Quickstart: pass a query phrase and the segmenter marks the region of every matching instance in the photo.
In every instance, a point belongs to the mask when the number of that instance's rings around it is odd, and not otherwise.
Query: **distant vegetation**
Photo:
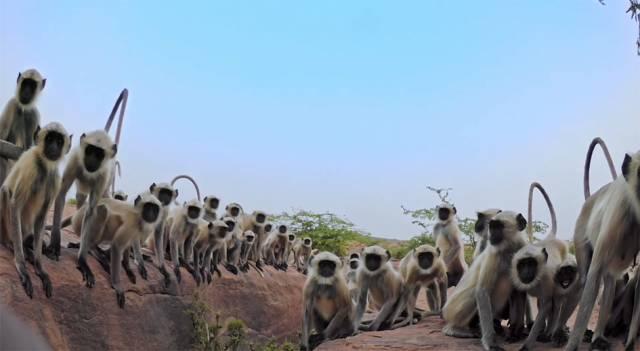
[[[411,218],[412,222],[419,228],[420,232],[407,240],[393,240],[374,237],[369,234],[356,229],[354,223],[344,218],[329,212],[323,213],[315,213],[310,211],[300,210],[291,213],[285,212],[270,218],[274,223],[285,223],[299,237],[310,237],[313,241],[313,247],[321,251],[329,251],[345,257],[350,251],[363,247],[377,244],[388,249],[394,258],[402,258],[411,250],[423,244],[435,245],[433,234],[433,227],[437,222],[437,206],[442,202],[454,205],[453,201],[449,200],[449,193],[452,188],[436,188],[427,186],[427,190],[437,195],[439,201],[428,208],[410,209],[401,206],[403,213]],[[475,219],[471,217],[459,217],[458,220],[460,228],[464,235],[465,247],[465,257],[470,263],[476,244],[476,240],[474,231]],[[534,233],[545,233],[549,227],[545,222],[533,221]]]

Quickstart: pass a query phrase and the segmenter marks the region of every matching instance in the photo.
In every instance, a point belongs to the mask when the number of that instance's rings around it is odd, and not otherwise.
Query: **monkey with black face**
[[[356,252],[353,253],[348,256],[347,264],[343,266],[345,269],[344,273],[350,295],[354,303],[357,303],[359,292],[357,284],[357,271],[359,267],[360,263],[360,254]]]
[[[585,283],[574,328],[571,333],[566,350],[571,351],[577,350],[585,332],[596,300],[601,282],[604,282],[603,295],[597,324],[593,336],[592,349],[607,349],[611,346],[604,336],[604,331],[611,312],[615,291],[615,280],[633,261],[640,249],[640,242],[638,238],[640,231],[640,151],[633,154],[626,154],[622,166],[622,176],[603,187],[587,199],[578,218],[574,235],[577,262],[581,281]],[[632,351],[635,341],[635,336],[627,337],[626,348]],[[640,294],[636,294],[635,309],[640,307]],[[585,174],[589,171],[586,163]]]
[[[297,240],[293,247],[295,265],[298,272],[302,272],[303,274],[307,274],[307,263],[312,251],[312,239],[306,236],[305,238]]]
[[[474,230],[476,238],[476,246],[474,252],[473,259],[480,255],[488,245],[488,241],[489,223],[492,218],[496,215],[502,211],[499,209],[488,209],[486,210],[477,212],[477,219],[474,226]]]
[[[285,270],[285,272],[288,267],[288,264],[290,256],[294,254],[293,249],[294,246],[296,241],[296,236],[293,232],[289,232],[287,236],[288,239],[287,242],[285,250],[284,266]]]
[[[76,196],[78,208],[82,207],[88,194],[89,200],[83,226],[85,230],[90,226],[98,200],[103,197],[108,187],[117,151],[117,145],[112,142],[108,134],[102,130],[98,130],[80,136],[80,144],[72,152],[63,174],[61,187],[55,202],[52,228],[51,233],[51,240],[46,252],[48,257],[56,260],[60,257],[61,227],[62,213],[66,199],[66,195],[72,184],[76,184]],[[95,279],[86,261],[87,247],[81,243],[78,258],[78,267],[82,271],[88,286],[92,287],[95,283]],[[85,240],[92,241],[91,235],[84,232],[79,235]]]
[[[392,265],[390,261],[391,257],[389,251],[377,246],[369,246],[363,250],[362,257],[363,264],[358,271],[357,278],[359,294],[356,312],[356,320],[360,330],[373,331],[390,328],[403,309],[403,304],[401,297],[403,290],[403,283],[402,278]],[[379,311],[375,319],[369,324],[361,322],[367,303],[369,296],[372,306]]]
[[[217,219],[217,210],[219,206],[220,202],[218,197],[211,195],[207,195],[203,200],[203,206],[204,212],[203,219],[207,221],[213,221]]]
[[[464,246],[462,240],[462,235],[458,226],[456,216],[457,212],[456,208],[448,204],[444,203],[438,207],[438,217],[439,221],[434,228],[434,234],[436,241],[436,247],[440,249],[444,261],[447,268],[448,281],[449,287],[456,286],[468,267],[464,257]]]
[[[525,236],[521,233],[526,227],[528,221],[520,214],[509,211],[503,211],[495,216],[489,223],[489,241],[490,245],[473,263],[471,267],[443,308],[443,318],[447,323],[443,330],[445,335],[465,338],[474,337],[478,335],[469,327],[476,314],[479,319],[482,336],[482,343],[485,350],[501,350],[496,341],[493,321],[496,316],[507,304],[512,299],[513,285],[510,275],[511,264],[513,255],[526,244]],[[514,319],[519,318],[523,320],[525,305],[524,301],[517,306],[510,306],[509,310],[514,315]]]
[[[287,267],[286,260],[287,248],[289,237],[288,227],[285,225],[279,225],[276,230],[277,231],[272,232],[266,240],[263,249],[263,255],[266,259],[266,263],[272,265],[277,269],[286,271]]]
[[[193,245],[199,222],[203,214],[202,206],[199,201],[195,199],[185,203],[181,208],[176,209],[172,215],[167,219],[168,223],[169,237],[171,257],[174,267],[174,273],[178,282],[181,281],[180,267],[182,266],[192,274],[196,282],[201,282],[202,278],[199,272],[192,268],[189,263],[192,261]]]
[[[239,265],[240,270],[244,272],[248,272],[250,266],[249,261],[249,256],[252,251],[254,246],[256,242],[256,234],[250,230],[246,230],[242,235]]]
[[[225,252],[223,256],[223,265],[228,271],[234,274],[238,274],[239,270],[238,267],[240,258],[242,243],[242,238],[243,230],[242,226],[244,214],[243,208],[237,203],[230,203],[225,208],[225,217],[229,217],[235,220],[236,224],[229,238],[226,243]]]
[[[36,130],[40,123],[40,116],[36,104],[38,96],[45,87],[46,81],[36,69],[29,69],[18,74],[15,96],[8,101],[0,117],[0,139],[12,143],[25,150],[29,149],[34,143],[36,136]],[[0,157],[0,185],[3,182],[13,162]]]
[[[311,268],[303,290],[303,304],[304,312],[301,345],[301,350],[311,350],[323,341],[347,337],[354,334],[355,319],[353,306],[344,277],[340,274],[341,262],[339,258],[330,252],[322,252],[310,258],[309,264]],[[312,330],[317,331],[315,337],[310,334]]]
[[[206,280],[208,284],[212,282],[211,267],[211,262],[212,254],[215,250],[219,250],[224,244],[229,229],[226,223],[221,220],[207,221],[202,218],[199,222],[197,230],[197,235],[194,246],[194,269],[200,272],[203,278],[203,281]]]
[[[52,287],[50,279],[41,262],[43,232],[45,217],[60,186],[59,164],[70,148],[71,138],[60,123],[49,123],[43,128],[36,129],[35,145],[21,155],[0,188],[0,242],[7,243],[9,238],[13,247],[15,264],[23,287],[30,298],[33,294],[33,287],[26,267],[24,241],[33,236],[34,247],[33,262],[37,274],[41,280],[47,297],[52,297]]]
[[[128,196],[124,191],[120,190],[118,191],[116,191],[113,195],[113,199],[121,201],[126,202],[128,198]]]
[[[242,229],[245,231],[252,231],[255,236],[255,242],[248,253],[248,258],[256,263],[256,268],[261,269],[263,259],[261,247],[263,246],[269,231],[265,230],[267,215],[261,211],[255,211],[251,214],[244,214],[242,220]]]
[[[163,274],[165,286],[170,285],[170,276],[165,266],[165,253],[169,252],[170,256],[169,241],[169,228],[165,229],[171,205],[175,200],[179,194],[178,190],[173,188],[169,183],[152,183],[148,190],[161,202],[160,217],[154,230],[154,235],[149,237],[149,238],[146,242],[146,246],[152,249],[155,255],[155,267]]]
[[[400,262],[400,274],[402,275],[404,286],[404,301],[406,301],[407,311],[407,316],[405,320],[394,325],[394,329],[409,324],[413,324],[417,298],[421,289],[425,289],[431,312],[421,316],[433,315],[440,314],[442,306],[446,305],[447,297],[447,281],[446,268],[444,263],[440,256],[440,251],[429,245],[421,245],[408,253]]]
[[[226,268],[227,262],[227,244],[231,238],[231,237],[236,231],[237,227],[237,223],[235,219],[231,217],[224,217],[220,219],[227,225],[227,233],[224,238],[221,238],[222,242],[218,245],[216,245],[212,251],[211,258],[211,272],[216,272],[221,277],[221,273],[217,267],[218,264],[222,263]],[[235,272],[231,272],[237,275],[237,269]],[[228,271],[230,269],[227,267]]]
[[[118,306],[124,309],[125,299],[124,290],[120,284],[119,271],[121,264],[130,273],[128,250],[135,242],[139,242],[147,238],[154,230],[160,217],[161,205],[160,201],[148,191],[137,196],[133,204],[127,203],[109,198],[102,198],[96,206],[95,218],[91,223],[92,228],[75,228],[79,231],[93,234],[88,241],[82,238],[88,250],[95,248],[98,244],[108,243],[110,247],[110,274],[112,287],[116,292]],[[86,225],[87,221],[76,221],[82,226]]]

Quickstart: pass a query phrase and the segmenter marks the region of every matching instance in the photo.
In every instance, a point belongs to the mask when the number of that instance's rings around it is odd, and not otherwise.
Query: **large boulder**
[[[96,286],[90,289],[85,287],[75,261],[77,250],[63,248],[59,263],[44,258],[44,268],[50,275],[53,285],[53,295],[49,300],[45,297],[40,281],[29,264],[29,269],[34,288],[33,300],[28,298],[21,285],[15,269],[12,251],[0,246],[0,303],[44,337],[54,350],[180,350],[189,349],[194,341],[194,331],[192,319],[187,312],[194,301],[194,294],[198,293],[199,299],[224,320],[234,318],[243,320],[247,326],[249,339],[260,343],[268,339],[297,341],[301,320],[302,287],[305,277],[293,270],[282,272],[267,268],[263,277],[253,270],[246,274],[234,275],[222,269],[222,277],[215,276],[211,285],[197,287],[190,275],[185,271],[180,286],[174,280],[168,288],[162,284],[162,275],[148,262],[149,280],[145,281],[138,276],[136,285],[130,283],[125,274],[121,272],[121,280],[126,288],[126,304],[124,309],[118,308],[114,290],[110,287],[109,276],[93,258],[88,259],[96,278]],[[63,234],[63,247],[70,241],[77,242],[79,237],[66,230]]]

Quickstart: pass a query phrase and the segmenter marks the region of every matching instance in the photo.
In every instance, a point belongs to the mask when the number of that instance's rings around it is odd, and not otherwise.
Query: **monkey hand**
[[[165,287],[169,287],[171,283],[170,275],[164,266],[161,266],[159,270],[162,275],[163,275],[164,279],[164,285]]]
[[[632,341],[627,341],[625,351],[632,351],[636,350],[635,345],[635,340],[630,340]]]
[[[263,265],[263,263],[261,259],[258,259],[255,264],[256,268],[261,269]]]
[[[591,344],[591,350],[610,350],[611,346],[611,343],[603,337],[598,337],[598,338],[594,340]]]
[[[193,271],[192,275],[198,287],[202,282],[202,278],[201,273],[197,270],[193,270]]]
[[[148,273],[145,266],[143,262],[139,262],[141,263],[138,266],[138,270],[140,275],[144,280],[148,280]]]
[[[116,293],[117,301],[118,306],[122,309],[124,309],[125,301],[125,295],[123,290],[114,286],[111,286],[115,289]]]
[[[21,264],[19,270],[18,268],[18,272],[20,279],[21,283],[25,291],[25,292],[30,299],[32,299],[33,295],[33,286],[30,277],[24,264]]]
[[[77,267],[76,267],[82,274],[86,287],[91,288],[95,286],[95,278],[84,257],[79,257],[77,263]]]
[[[181,267],[178,266],[174,267],[174,273],[176,277],[177,282],[180,283],[181,281],[181,275],[180,268]]]
[[[39,273],[37,273],[40,278],[42,282],[43,288],[45,292],[46,297],[49,298],[52,296],[52,284],[49,276],[46,272],[42,271]]]
[[[206,271],[203,274],[203,275],[206,279],[208,285],[211,284],[212,280],[212,274],[210,272]]]
[[[133,271],[129,268],[124,268],[125,272],[129,280],[132,284],[136,284],[136,277]]]
[[[49,259],[57,261],[59,260],[61,249],[61,245],[59,239],[58,240],[54,240],[52,239],[52,240],[48,246],[47,245],[43,252]],[[61,234],[59,229],[57,230],[52,230],[51,235],[52,238],[59,238]]]

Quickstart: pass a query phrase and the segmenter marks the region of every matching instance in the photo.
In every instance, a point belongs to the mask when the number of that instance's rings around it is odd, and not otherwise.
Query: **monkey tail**
[[[107,133],[109,132],[117,111],[120,107],[120,112],[118,118],[118,124],[116,129],[115,144],[119,146],[120,137],[126,109],[128,98],[128,89],[124,88],[121,92],[116,101],[107,121],[104,129]],[[115,173],[111,179],[112,195],[115,191]],[[116,166],[118,169],[118,175],[120,178],[120,166],[118,161],[116,161]]]
[[[182,174],[184,175],[179,175],[174,178],[171,182],[171,185],[174,186],[175,182],[180,179],[186,179],[190,181],[194,186],[196,191],[198,201],[201,201],[201,195],[199,187],[196,182],[191,176]],[[174,204],[178,205],[177,199]]]
[[[548,237],[552,238],[556,238],[557,228],[557,222],[556,213],[553,205],[545,189],[537,182],[533,182],[530,186],[528,200],[528,218],[527,233],[529,237],[529,241],[532,242],[533,240],[533,230],[532,215],[533,193],[536,188],[543,196],[548,207],[550,213],[551,219],[551,230],[548,234]]]
[[[597,137],[592,140],[589,146],[586,157],[584,168],[584,194],[585,200],[591,196],[589,175],[592,157],[596,145],[600,146],[603,152],[609,167],[610,172],[614,181],[617,177],[617,173],[612,159],[608,149],[604,141],[601,138]]]
[[[61,223],[60,228],[64,228],[69,226],[70,224],[71,226],[73,216],[69,216],[69,217],[63,219]],[[46,225],[45,228],[45,230],[47,230],[51,231],[53,226],[51,225]]]
[[[111,195],[113,196],[115,193],[115,179],[116,171],[119,178],[121,178],[121,166],[120,162],[116,160],[114,166],[115,164],[115,167],[112,175],[111,184]]]

